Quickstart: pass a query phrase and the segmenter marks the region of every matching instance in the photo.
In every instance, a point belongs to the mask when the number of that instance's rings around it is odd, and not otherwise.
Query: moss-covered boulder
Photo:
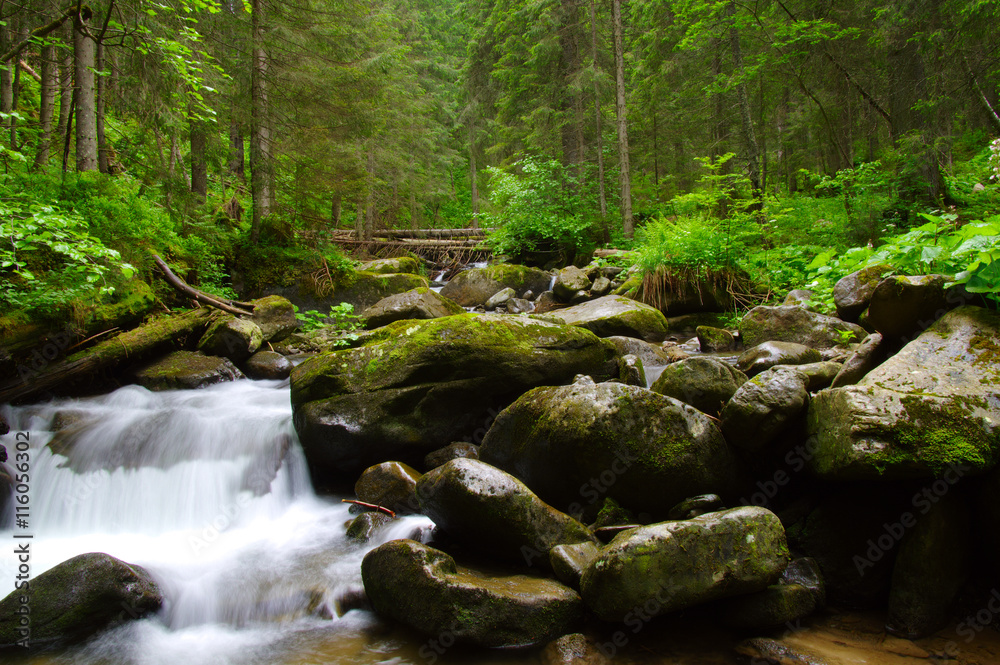
[[[512,288],[519,297],[529,290],[539,295],[548,290],[552,281],[552,276],[547,272],[534,268],[510,264],[498,264],[482,268],[475,268],[459,273],[442,288],[441,295],[453,300],[463,307],[484,306],[490,297],[506,288]]]
[[[758,306],[751,310],[742,320],[739,327],[742,341],[747,348],[769,341],[793,342],[817,349],[827,349],[862,340],[868,333],[856,324],[846,322],[837,318],[816,313],[797,306]]]
[[[421,510],[449,535],[495,556],[523,564],[548,566],[549,550],[560,544],[587,542],[596,543],[596,539],[582,523],[545,503],[526,486],[508,473],[479,460],[455,459],[424,475],[417,484],[417,495]]]
[[[808,419],[810,435],[815,436],[816,452],[811,461],[812,468],[823,477],[843,479],[880,478],[930,478],[958,465],[970,474],[988,471],[1000,457],[1000,313],[966,305],[948,313],[915,340],[854,385],[820,391],[811,402]]]
[[[360,266],[359,270],[362,271],[380,274],[398,274],[402,273],[415,274],[419,274],[420,264],[417,259],[410,256],[380,259],[368,262]]]
[[[245,373],[252,379],[263,380],[282,380],[289,377],[293,366],[291,362],[279,353],[265,350],[254,353],[246,362],[244,366]]]
[[[295,423],[313,476],[355,474],[373,464],[394,459],[417,465],[427,453],[453,441],[465,439],[489,424],[494,414],[533,386],[569,383],[578,373],[606,377],[616,372],[615,348],[584,329],[546,323],[527,318],[496,315],[465,314],[426,321],[403,321],[390,324],[369,335],[361,346],[315,357],[294,368],[291,378],[291,397]]]
[[[772,367],[779,365],[800,365],[818,362],[822,360],[821,354],[816,350],[805,345],[790,342],[768,341],[757,345],[744,351],[738,358],[736,366],[748,376],[752,377]]]
[[[944,275],[902,276],[898,275],[885,278],[877,285],[872,295],[867,314],[867,323],[887,339],[908,341],[931,325],[949,310],[965,302],[964,293],[961,289],[948,289],[947,286],[953,279]]]
[[[879,264],[852,273],[840,279],[834,286],[833,295],[838,317],[848,322],[858,322],[861,315],[868,307],[876,288],[885,276],[892,272],[893,268],[886,264]]]
[[[713,421],[708,416],[674,399],[638,387],[612,383],[596,383],[585,378],[570,386],[537,388],[525,394],[499,415],[484,439],[480,458],[505,470],[522,480],[545,500],[575,515],[607,495],[632,509],[663,516],[680,500],[700,493],[729,493],[738,481],[738,464]]]
[[[591,280],[584,271],[575,266],[567,266],[557,272],[555,282],[553,286],[553,291],[557,298],[565,302],[570,301],[578,292],[588,290],[592,285]]]
[[[361,312],[387,297],[420,288],[429,288],[429,283],[427,279],[418,275],[406,273],[377,273],[365,271],[358,271],[336,285],[332,294],[326,297],[325,301],[327,305],[335,305],[345,302],[351,304],[356,312]]]
[[[723,433],[730,444],[745,450],[758,451],[767,449],[779,434],[805,410],[808,400],[808,378],[793,367],[771,368],[743,384],[721,411],[720,418]]]
[[[152,287],[142,280],[133,278],[120,285],[106,302],[84,311],[82,318],[83,331],[87,336],[114,328],[129,329],[138,325],[157,307],[157,299]]]
[[[620,355],[635,355],[640,359],[644,367],[661,366],[669,364],[674,361],[660,346],[634,337],[612,336],[606,339],[614,344]]]
[[[673,398],[690,405],[702,412],[713,415],[717,414],[747,380],[746,375],[731,365],[717,358],[705,356],[696,356],[668,365],[652,385],[651,390],[662,395]]]
[[[252,321],[231,316],[225,316],[212,323],[198,342],[198,350],[210,356],[221,356],[238,363],[245,361],[263,344],[263,335],[261,329]]]
[[[409,514],[419,512],[419,507],[416,496],[416,487],[421,474],[410,466],[399,462],[384,462],[384,463],[370,467],[363,472],[355,484],[355,493],[360,501],[388,508],[398,514]]]
[[[576,592],[554,581],[520,575],[495,577],[457,566],[453,558],[443,552],[411,540],[395,540],[381,545],[367,554],[362,563],[362,577],[366,592],[375,610],[381,615],[403,623],[443,643],[462,643],[488,647],[509,647],[541,644],[569,631],[581,614],[581,600]]]
[[[163,598],[157,583],[147,571],[102,553],[89,553],[74,557],[30,580],[30,594],[17,589],[0,602],[0,652],[17,649],[23,653],[24,649],[16,646],[24,638],[33,650],[79,642],[113,626],[154,613],[162,606]],[[31,633],[21,632],[27,628]]]
[[[271,295],[251,301],[254,306],[253,314],[249,319],[260,328],[264,341],[276,342],[284,340],[300,326],[295,314],[294,305],[286,298],[276,295]]]
[[[176,351],[161,359],[140,368],[135,373],[137,384],[154,391],[202,388],[219,383],[244,378],[243,374],[226,358],[215,356],[208,356],[198,352]]]
[[[563,544],[553,547],[549,552],[549,563],[557,578],[566,585],[579,590],[583,572],[590,564],[598,558],[600,551],[598,545],[592,542],[580,542],[582,543]]]
[[[599,558],[583,573],[581,592],[586,605],[602,619],[616,621],[636,620],[637,612],[642,611],[648,617],[682,609],[718,599],[761,591],[777,581],[788,562],[788,551],[784,529],[778,517],[766,509],[757,507],[743,507],[703,515],[691,520],[659,523],[627,531],[619,535],[601,551]]]
[[[374,537],[383,528],[397,519],[384,512],[378,511],[370,511],[358,515],[348,526],[345,534],[347,538],[360,543],[366,543]]]
[[[506,306],[511,300],[515,298],[517,294],[513,288],[507,287],[490,297],[487,301],[484,306],[487,311],[492,311],[500,307]]]
[[[428,288],[422,287],[399,294],[396,294],[383,299],[367,309],[363,313],[366,325],[370,329],[377,328],[399,320],[425,320],[465,313],[463,308],[453,301],[440,295]]]
[[[455,442],[427,454],[424,459],[424,468],[429,471],[443,465],[448,462],[454,459],[479,459],[479,446],[470,442]]]
[[[727,330],[710,326],[698,326],[696,330],[696,335],[698,339],[700,348],[703,353],[712,353],[732,351],[736,348],[737,344],[736,340],[732,334]]]
[[[667,334],[667,323],[662,313],[657,309],[622,296],[611,295],[567,308],[551,312],[546,316],[553,320],[557,320],[567,325],[579,326],[592,331],[600,337],[621,336],[633,337],[650,342],[661,342]]]

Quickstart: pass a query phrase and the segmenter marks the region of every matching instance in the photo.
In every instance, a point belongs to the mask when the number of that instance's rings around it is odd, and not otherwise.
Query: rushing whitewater
[[[168,665],[333,662],[350,653],[344,662],[384,662],[388,648],[368,633],[385,629],[370,613],[341,607],[341,601],[361,591],[360,562],[367,550],[395,537],[427,538],[432,524],[424,517],[401,518],[364,547],[345,539],[345,523],[352,518],[345,504],[315,496],[293,428],[287,381],[238,381],[196,391],[151,392],[133,385],[101,397],[4,410],[13,431],[1,440],[12,451],[16,432],[30,432],[31,478],[29,528],[17,532],[33,534],[31,576],[83,552],[101,551],[146,568],[158,579],[167,601],[159,616],[114,629],[55,661],[68,663]],[[8,546],[0,553],[0,587],[4,596],[13,589],[17,560]],[[13,543],[9,514],[0,542]]]

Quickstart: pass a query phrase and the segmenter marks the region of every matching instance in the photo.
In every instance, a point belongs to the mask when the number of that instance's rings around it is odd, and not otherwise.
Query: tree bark
[[[741,126],[744,144],[747,152],[747,165],[751,188],[751,194],[755,202],[750,209],[754,211],[762,210],[762,188],[760,158],[760,149],[756,139],[747,87],[744,79],[745,71],[740,41],[739,32],[735,25],[736,5],[731,1],[727,7],[727,15],[732,23],[729,30],[730,44],[734,66],[734,72],[738,79],[736,88],[741,119]]]
[[[110,173],[109,147],[107,143],[105,131],[105,113],[107,105],[107,87],[104,75],[99,75],[96,80],[96,134],[99,170],[103,173]],[[97,71],[103,73],[105,66],[105,49],[102,43],[98,42],[96,50]]]
[[[976,98],[994,131],[1000,134],[1000,116],[991,104],[964,54],[961,54],[961,60],[962,64]]]
[[[227,166],[228,172],[236,177],[242,182],[246,182],[245,169],[245,150],[244,141],[241,124],[233,118],[230,122],[229,135],[229,157]]]
[[[595,121],[596,146],[598,169],[598,185],[600,212],[605,234],[605,241],[610,243],[610,230],[607,226],[607,209],[603,152],[602,117],[600,88],[597,75],[599,66],[598,53],[598,38],[595,0],[590,0],[591,38],[593,69]]]
[[[13,88],[14,68],[17,64],[4,66],[0,71],[0,113],[9,114],[13,109]],[[9,50],[14,41],[13,36],[13,28],[8,22],[0,26],[0,46],[5,52]],[[3,128],[9,128],[10,125],[8,121],[2,121]]]
[[[331,207],[331,221],[333,229],[337,229],[340,227],[342,215],[342,199],[341,194],[337,193],[332,196]]]
[[[74,49],[76,120],[76,167],[78,172],[98,171],[97,121],[96,104],[95,68],[96,62],[94,41],[85,33],[86,18],[78,14],[74,20]]]
[[[197,118],[192,116],[189,121],[191,160],[191,192],[197,197],[200,202],[204,203],[207,197],[208,189],[208,174],[206,154],[207,144],[207,134],[206,123]]]
[[[34,169],[41,169],[45,167],[49,159],[51,146],[52,128],[58,84],[57,48],[50,45],[42,48],[40,53],[41,63],[41,78],[39,104],[39,132],[34,163]]]
[[[624,50],[623,31],[621,13],[621,0],[613,0],[612,4],[613,16],[614,45],[616,78],[616,107],[618,146],[620,167],[621,201],[624,236],[628,239],[632,239],[634,232],[634,224],[632,208],[630,166],[624,71]]]
[[[368,182],[364,224],[364,240],[371,240],[374,229],[374,206],[375,174],[375,151],[374,144],[372,143],[368,147],[367,162],[367,178]]]
[[[68,132],[70,118],[72,114],[74,89],[73,82],[73,54],[71,48],[61,49],[61,58],[59,64],[59,111],[57,133],[60,137],[65,137]],[[73,23],[67,23],[64,28],[63,36],[68,45],[73,43]]]
[[[573,91],[573,82],[579,70],[579,46],[577,36],[578,21],[577,17],[578,9],[577,0],[561,0],[560,28],[558,34],[559,43],[561,48],[560,72],[561,82],[561,96],[557,103],[561,113],[561,139],[564,165],[574,167],[574,172],[578,174],[578,167],[582,157],[580,150],[580,115],[579,94]]]
[[[265,27],[264,4],[263,0],[251,0],[252,51],[251,92],[251,144],[250,148],[251,192],[253,203],[253,211],[250,240],[253,245],[259,242],[261,230],[272,212],[273,198],[271,143],[267,83],[269,63],[264,41]]]
[[[479,229],[479,202],[478,179],[476,157],[476,153],[475,130],[473,121],[470,118],[469,127],[470,167],[470,180],[471,192],[472,214],[472,229]]]

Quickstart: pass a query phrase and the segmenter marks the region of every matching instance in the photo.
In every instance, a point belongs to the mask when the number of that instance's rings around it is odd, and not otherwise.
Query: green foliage
[[[881,162],[875,161],[862,164],[854,168],[842,169],[832,177],[825,176],[816,187],[817,191],[840,195],[847,218],[844,240],[849,244],[876,243],[879,237],[897,226],[896,222],[884,220],[884,214],[893,204],[893,194],[890,175],[882,166]]]
[[[295,306],[296,317],[300,322],[302,330],[306,332],[327,328],[331,328],[339,332],[337,339],[333,340],[333,347],[346,346],[360,337],[354,332],[364,327],[359,315],[354,314],[354,306],[350,303],[342,302],[338,305],[330,307],[329,312],[325,314],[317,310],[309,310],[302,312]]]
[[[495,253],[523,260],[533,252],[560,253],[566,261],[572,261],[577,254],[593,249],[595,226],[592,212],[596,209],[592,189],[556,160],[528,157],[517,163],[512,173],[495,167],[488,169],[492,202],[497,212],[486,215],[487,225],[496,228],[487,239]]]

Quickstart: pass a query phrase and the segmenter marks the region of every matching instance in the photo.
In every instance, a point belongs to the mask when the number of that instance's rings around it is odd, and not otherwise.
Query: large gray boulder
[[[128,564],[104,553],[89,553],[74,557],[31,579],[29,593],[17,589],[0,602],[0,653],[17,648],[21,653],[25,650],[16,646],[25,637],[32,650],[80,642],[110,627],[154,613],[162,606],[163,598],[157,583],[147,571],[140,567]],[[26,620],[30,635],[21,632]]]
[[[893,271],[891,266],[884,264],[879,264],[852,273],[839,280],[834,286],[833,295],[838,317],[848,322],[857,322],[862,313],[867,309],[877,286],[882,281],[883,277]]]
[[[524,266],[508,264],[498,264],[483,268],[475,268],[459,273],[442,288],[441,295],[450,299],[465,307],[484,306],[491,296],[506,288],[512,288],[519,297],[529,290],[537,294],[548,291],[553,278],[548,272]]]
[[[647,616],[655,616],[723,598],[760,591],[777,581],[788,562],[788,551],[784,529],[776,515],[760,507],[742,507],[708,514],[690,520],[659,523],[623,532],[601,551],[600,557],[583,573],[581,591],[585,604],[602,619],[627,622],[635,619],[640,610]]]
[[[666,354],[660,346],[633,337],[617,336],[611,336],[604,338],[614,344],[620,355],[634,355],[640,359],[644,367],[659,366],[667,365],[675,360]]]
[[[253,379],[262,380],[282,380],[288,378],[293,367],[292,363],[285,357],[273,351],[264,350],[255,352],[246,362],[244,367],[248,376]]]
[[[709,492],[729,493],[739,481],[739,465],[715,424],[703,413],[678,401],[638,387],[612,383],[597,384],[583,378],[570,386],[537,388],[527,393],[499,415],[484,439],[480,458],[513,474],[549,502],[574,514],[608,496],[628,507],[664,517],[675,504],[688,497]]]
[[[820,391],[812,400],[808,415],[809,431],[816,439],[816,453],[810,464],[822,477],[842,479],[883,478],[929,478],[956,466],[971,474],[987,471],[1000,459],[1000,355],[997,350],[1000,343],[1000,314],[976,307],[964,306],[949,312],[915,340],[854,385]]]
[[[907,341],[926,329],[949,310],[963,302],[961,290],[947,290],[946,285],[953,280],[945,275],[925,275],[921,276],[892,276],[884,279],[875,287],[868,310],[868,323],[887,339]]]
[[[440,644],[464,643],[487,647],[511,647],[541,644],[569,631],[581,614],[581,600],[576,592],[554,581],[523,576],[494,577],[459,567],[448,554],[411,540],[394,540],[377,547],[367,554],[362,563],[362,577],[367,595],[376,611],[381,615],[401,622],[435,639]]]
[[[568,383],[578,374],[609,376],[617,370],[614,347],[585,330],[521,317],[465,314],[426,321],[402,321],[385,326],[369,336],[362,346],[315,357],[294,368],[291,378],[291,397],[295,424],[313,475],[353,475],[373,464],[393,459],[418,465],[428,453],[451,442],[464,439],[491,421],[492,415],[534,386]]]
[[[376,304],[384,298],[419,288],[429,288],[429,282],[424,276],[407,273],[381,273],[359,270],[337,283],[333,291],[322,303],[321,310],[345,302],[352,305],[356,314]]]
[[[651,387],[652,391],[673,398],[690,405],[702,412],[713,415],[717,414],[747,380],[746,375],[731,365],[717,358],[705,356],[696,356],[668,365]]]
[[[815,349],[798,343],[774,341],[768,341],[748,349],[743,352],[739,357],[736,364],[739,369],[751,377],[778,365],[798,365],[814,363],[822,360],[820,353]]]
[[[395,274],[402,273],[419,274],[420,264],[417,259],[410,256],[401,257],[378,259],[368,262],[359,267],[359,270],[369,272],[380,274]]]
[[[793,342],[817,349],[827,349],[862,340],[868,333],[858,325],[813,312],[797,306],[758,306],[751,310],[742,320],[739,327],[742,341],[747,348],[769,341]]]
[[[137,383],[147,389],[155,391],[185,389],[197,389],[223,382],[244,378],[243,374],[226,358],[205,355],[201,353],[185,351],[176,351],[158,360],[144,366],[135,372]]]
[[[380,327],[396,321],[409,319],[420,320],[431,319],[465,313],[464,309],[456,303],[425,287],[421,287],[402,293],[386,297],[364,311],[362,315],[368,328],[372,329]]]
[[[557,320],[565,324],[582,327],[592,331],[600,337],[623,336],[638,338],[650,342],[661,342],[667,334],[667,322],[662,313],[657,309],[623,296],[611,295],[548,313],[547,320]]]
[[[371,467],[363,472],[355,484],[355,495],[364,502],[388,508],[398,514],[409,514],[419,512],[419,505],[416,496],[416,485],[422,475],[408,465],[398,462],[385,462]]]
[[[793,367],[771,368],[743,384],[722,410],[720,416],[722,431],[731,445],[750,451],[764,450],[805,409],[808,398],[808,378]]]
[[[254,306],[253,314],[249,319],[260,328],[264,341],[278,342],[285,339],[299,327],[299,323],[295,315],[294,305],[286,298],[276,295],[272,295],[251,301]]]
[[[578,292],[588,290],[592,285],[591,281],[583,270],[575,266],[569,266],[558,271],[553,288],[556,297],[563,301],[570,301]]]
[[[548,565],[549,551],[557,545],[597,541],[586,526],[544,502],[521,482],[509,474],[482,461],[469,459],[455,459],[427,473],[418,481],[416,489],[421,511],[447,533],[495,556],[528,565]]]
[[[245,361],[260,347],[264,339],[261,329],[252,321],[231,316],[226,316],[212,323],[198,342],[198,350],[210,356],[221,356],[238,363]]]

